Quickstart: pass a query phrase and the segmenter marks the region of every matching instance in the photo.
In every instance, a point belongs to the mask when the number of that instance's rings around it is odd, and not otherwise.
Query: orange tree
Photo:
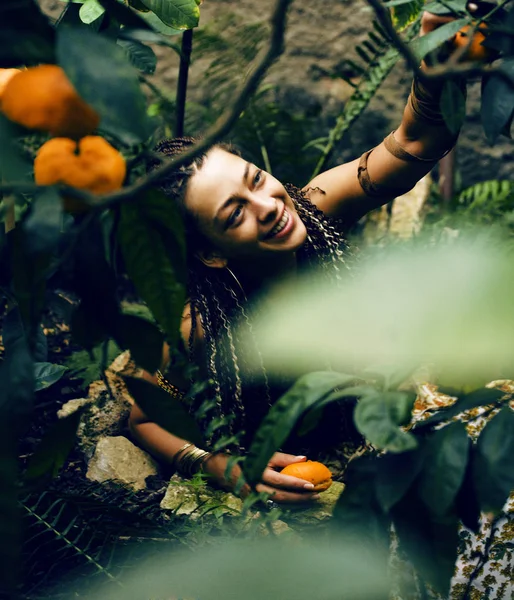
[[[179,158],[165,161],[149,175],[143,166],[162,131],[163,122],[150,115],[140,81],[155,69],[156,57],[148,43],[179,50],[173,37],[198,25],[199,1],[187,0],[89,0],[66,3],[62,14],[54,23],[41,12],[35,0],[4,0],[0,9],[0,69],[21,68],[2,80],[0,125],[1,215],[7,224],[1,238],[1,287],[8,309],[3,322],[4,357],[0,369],[0,425],[2,504],[0,563],[14,590],[16,547],[19,537],[16,442],[31,416],[38,364],[45,363],[40,322],[46,299],[46,280],[69,260],[73,261],[73,286],[81,302],[71,318],[73,337],[88,351],[111,340],[129,351],[138,365],[153,373],[160,364],[163,339],[178,349],[180,321],[185,297],[185,242],[179,213],[154,187],[165,174],[228,133],[274,59],[281,53],[288,0],[278,0],[273,14],[270,43],[231,106],[193,149]],[[510,127],[514,110],[512,25],[514,11],[505,12],[508,0],[485,9],[478,18],[467,13],[465,1],[453,0],[429,5],[434,12],[452,11],[458,19],[419,39],[411,41],[424,4],[423,0],[370,0],[387,44],[417,72],[421,57],[431,65],[425,76],[445,80],[442,107],[450,129],[459,127],[463,119],[463,95],[453,78],[464,75],[484,75],[482,106],[484,129],[490,142]],[[200,442],[201,436],[193,419],[163,391],[141,381],[127,379],[128,388],[150,417],[182,437]],[[25,484],[58,471],[73,443],[78,414],[64,420],[32,457],[25,475]],[[125,270],[159,325],[123,312],[114,281],[115,253],[119,248]],[[369,439],[383,439],[373,426],[384,407],[384,396],[368,393],[356,424]],[[175,132],[181,132],[191,34],[183,34]],[[266,464],[270,441],[279,437],[262,435],[254,444],[247,471],[250,481],[258,480],[259,469]],[[402,405],[386,421],[387,434],[403,442],[409,438],[396,433],[412,401],[387,389],[389,399]],[[305,412],[348,379],[337,375],[335,385],[322,381],[303,389]],[[478,29],[486,38],[477,45],[487,45],[500,62],[489,65],[467,60]],[[371,96],[359,89],[360,95],[348,104],[347,122],[353,122]],[[339,121],[321,151],[320,168],[348,123]],[[297,405],[287,427],[272,416],[266,426],[287,431],[303,412]],[[455,35],[466,30],[470,41],[454,53]],[[436,582],[444,589],[450,574],[434,569]],[[395,506],[410,491],[406,482],[401,490],[394,490]],[[281,408],[299,399],[297,392],[282,399]],[[447,499],[450,508],[459,489],[453,486]],[[408,443],[396,451],[412,450]],[[381,513],[380,524],[389,522]],[[443,60],[439,51],[446,48]]]

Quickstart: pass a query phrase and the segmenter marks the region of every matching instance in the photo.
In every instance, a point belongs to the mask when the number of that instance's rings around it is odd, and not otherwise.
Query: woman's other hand
[[[425,11],[422,16],[421,22],[421,26],[419,35],[420,37],[429,33],[441,26],[456,19],[456,17],[452,15],[438,15]],[[476,3],[469,3],[467,6],[468,11],[472,13],[479,9]]]
[[[275,453],[270,461],[262,476],[262,480],[256,487],[257,492],[270,494],[270,499],[278,503],[304,503],[317,499],[320,495],[313,491],[313,484],[298,478],[281,474],[279,470],[290,464],[306,461],[306,456],[297,456],[281,453]],[[231,455],[217,454],[206,460],[203,466],[203,471],[212,477],[218,486],[228,491],[233,491],[242,472],[238,464],[234,466],[229,480],[225,477],[228,461]],[[250,487],[245,483],[239,495],[244,498],[250,493]]]

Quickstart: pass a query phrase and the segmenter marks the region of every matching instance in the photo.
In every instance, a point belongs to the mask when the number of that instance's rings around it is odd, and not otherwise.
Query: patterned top
[[[462,525],[459,532],[460,540],[456,565],[448,600],[497,600],[514,598],[514,490],[498,516],[482,514],[478,533],[474,533]],[[440,393],[434,385],[422,384],[419,388],[413,416],[412,424],[423,420],[456,402],[457,398]],[[491,407],[484,406],[467,410],[444,424],[458,420],[466,423],[466,428],[471,439],[476,441],[487,422],[499,412],[500,407],[490,411]],[[514,411],[514,380],[498,380],[490,383],[485,387],[498,389],[505,392],[504,400]],[[396,590],[392,595],[393,600],[413,600],[412,596],[407,596]],[[441,596],[428,589],[428,598],[442,600]],[[401,556],[396,556],[393,562],[404,564]]]

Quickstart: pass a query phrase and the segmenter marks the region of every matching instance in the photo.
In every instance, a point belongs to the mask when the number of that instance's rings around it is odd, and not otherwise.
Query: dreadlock
[[[198,229],[193,216],[184,208],[188,181],[203,165],[208,154],[204,153],[169,175],[160,184],[160,189],[169,197],[177,202],[183,216],[188,252],[188,294],[191,310],[191,332],[189,342],[189,356],[192,361],[197,320],[198,316],[203,329],[207,372],[211,381],[214,400],[208,419],[203,414],[204,428],[214,422],[220,425],[209,435],[211,444],[224,436],[233,437],[236,432],[243,432],[242,437],[236,447],[239,451],[244,450],[245,438],[244,432],[251,434],[269,409],[272,402],[269,384],[263,362],[252,333],[252,325],[245,308],[246,298],[243,290],[225,269],[215,269],[205,266],[191,250],[208,247],[208,242]],[[295,186],[287,184],[285,188],[307,230],[307,241],[298,253],[299,261],[308,266],[320,266],[327,276],[339,279],[341,267],[345,266],[347,244],[340,230]],[[164,139],[154,150],[166,156],[173,156],[185,150],[196,142],[193,138]],[[249,354],[242,351],[242,343],[238,336],[251,333],[244,338],[253,340],[254,348],[249,349],[260,359],[261,373],[257,375],[249,366]],[[221,144],[216,146],[235,154],[239,154],[232,146]]]

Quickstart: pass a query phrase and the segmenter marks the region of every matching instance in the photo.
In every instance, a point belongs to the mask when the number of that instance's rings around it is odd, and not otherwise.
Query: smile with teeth
[[[290,216],[286,209],[285,208],[282,216],[280,220],[273,228],[266,237],[270,238],[276,236],[277,234],[281,232],[288,223],[290,218]]]

